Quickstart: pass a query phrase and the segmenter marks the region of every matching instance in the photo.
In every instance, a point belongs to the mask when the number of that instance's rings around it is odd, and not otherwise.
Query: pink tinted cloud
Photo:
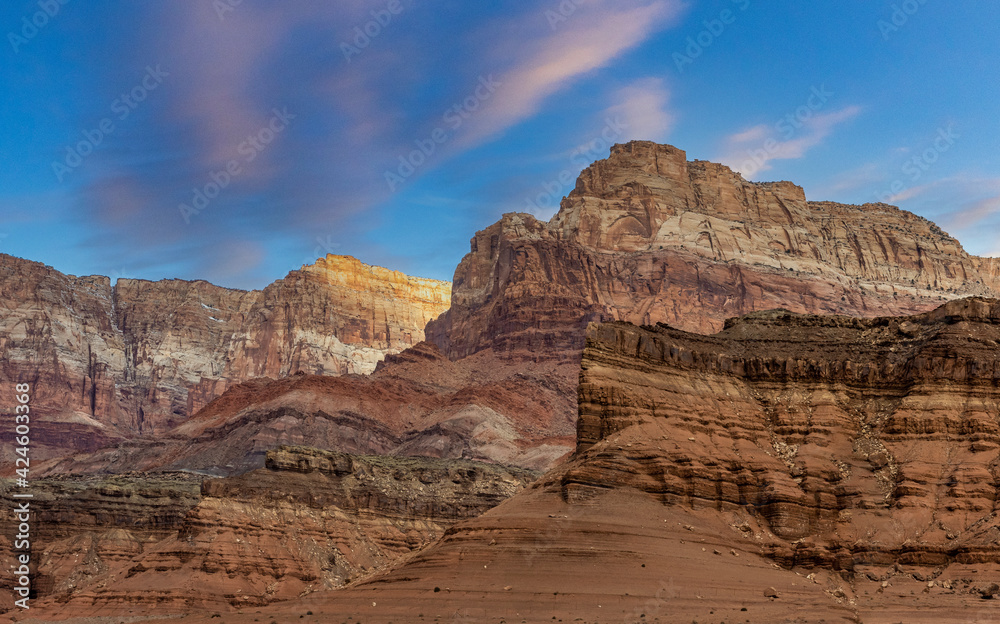
[[[803,158],[811,149],[823,143],[838,126],[856,117],[863,110],[857,106],[849,106],[839,110],[827,113],[818,113],[801,122],[800,127],[794,128],[794,133],[790,138],[782,140],[778,126],[759,125],[730,135],[726,140],[725,152],[720,161],[749,177],[772,168],[771,162],[775,160],[791,160]]]
[[[669,106],[670,92],[661,78],[644,78],[616,91],[613,97],[617,103],[606,110],[606,116],[613,120],[617,119],[625,127],[623,136],[616,138],[617,142],[625,142],[630,139],[664,141],[675,124],[676,116]]]
[[[248,3],[241,4],[220,18],[211,2],[193,2],[183,4],[174,16],[176,23],[168,62],[163,66],[171,72],[177,93],[172,99],[171,115],[179,126],[190,129],[197,138],[198,150],[195,156],[199,167],[207,169],[238,157],[238,147],[250,134],[255,133],[270,120],[272,108],[287,105],[278,98],[273,102],[261,103],[252,98],[252,87],[261,74],[261,69],[279,50],[281,44],[302,16],[279,8],[264,8]],[[265,154],[250,166],[256,176],[266,173],[268,160]]]
[[[972,228],[979,227],[1000,214],[1000,195],[974,202],[963,208],[945,215],[941,220],[946,227],[958,230],[966,230]]]
[[[501,84],[482,111],[473,118],[456,143],[456,149],[466,149],[478,145],[537,113],[546,99],[586,73],[606,66],[623,53],[639,45],[680,15],[683,5],[675,0],[609,2],[593,1],[578,4],[577,10],[563,23],[557,24],[555,28],[534,29],[534,39],[524,38],[523,31],[498,29],[518,38],[513,40],[502,39],[493,44],[495,49],[484,54],[484,58],[497,58],[499,51],[507,52],[512,59],[508,68],[494,73],[496,81]],[[541,14],[531,13],[527,19],[545,21]]]
[[[99,178],[87,188],[99,217],[105,225],[122,226],[141,218],[143,214],[144,207],[151,203],[151,198],[143,186],[134,177],[126,175],[115,175]]]

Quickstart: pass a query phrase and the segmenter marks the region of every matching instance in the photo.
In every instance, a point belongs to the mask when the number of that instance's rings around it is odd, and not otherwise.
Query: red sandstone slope
[[[42,463],[36,470],[46,474],[190,469],[218,475],[236,474],[262,466],[266,451],[283,444],[302,444],[354,453],[406,455],[487,460],[543,470],[573,450],[575,426],[575,378],[579,368],[574,364],[546,363],[529,368],[482,353],[456,364],[443,357],[435,346],[424,342],[400,355],[387,357],[387,365],[370,376],[326,377],[301,374],[277,380],[259,379],[234,386],[187,422],[153,439],[138,439],[109,448]]]
[[[78,617],[85,615],[121,616],[131,610],[159,613],[256,607],[318,590],[336,588],[381,570],[440,536],[444,530],[459,520],[479,515],[526,486],[536,475],[526,471],[468,461],[348,455],[299,447],[282,447],[267,454],[267,467],[235,478],[205,480],[180,473],[66,477],[33,482],[33,586],[39,593],[28,614],[51,612]],[[0,579],[0,612],[13,609],[12,575]],[[7,496],[0,503],[0,521],[7,525],[15,517]]]
[[[663,327],[641,328],[621,323],[595,325],[588,335],[580,387],[579,452],[522,493],[480,517],[455,525],[440,541],[397,569],[349,589],[276,606],[261,615],[287,619],[306,612],[365,621],[479,621],[691,622],[993,622],[1000,564],[1000,419],[1000,300],[968,299],[914,317],[861,319],[764,313],[736,320],[715,336],[701,336]]]

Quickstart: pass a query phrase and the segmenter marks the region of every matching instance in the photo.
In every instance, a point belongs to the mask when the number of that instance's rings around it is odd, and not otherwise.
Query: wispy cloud
[[[1000,230],[1000,178],[982,176],[969,173],[962,173],[931,181],[916,188],[914,193],[904,192],[899,199],[893,199],[902,207],[933,220],[946,231],[957,238],[970,253],[981,255],[991,255],[998,249],[997,234]]]
[[[559,28],[553,31],[536,12],[528,16],[535,24],[535,38],[526,40],[522,38],[500,41],[497,45],[512,53],[510,67],[497,76],[503,86],[485,111],[475,119],[456,144],[457,149],[473,147],[537,113],[545,99],[588,72],[604,67],[625,52],[641,44],[680,15],[684,5],[677,0],[657,0],[652,2],[594,0],[579,4],[577,11]]]
[[[918,198],[924,195],[941,184],[939,182],[935,182],[927,184],[911,187],[889,197],[888,202],[894,204],[904,202]]]
[[[849,106],[839,110],[827,113],[817,113],[795,124],[757,125],[730,135],[725,141],[724,156],[719,160],[746,176],[751,176],[771,169],[773,160],[791,160],[803,158],[811,149],[820,145],[829,137],[838,126],[858,116],[862,109],[858,106]]]
[[[922,198],[941,207],[936,212],[940,221],[958,227],[964,227],[964,218],[960,215],[971,214],[978,214],[983,204],[995,200],[991,196],[995,193],[1000,193],[1000,178],[987,178],[966,174],[961,174],[933,180],[893,196],[893,201],[906,202]],[[947,207],[957,205],[964,206],[959,209],[948,210]]]
[[[645,78],[618,90],[614,96],[617,103],[606,111],[608,117],[620,120],[625,129],[625,136],[621,137],[622,142],[631,139],[665,141],[676,120],[676,115],[669,107],[670,93],[662,79],[656,78]]]
[[[946,227],[950,227],[961,230],[979,226],[985,221],[990,220],[1000,214],[1000,196],[990,198],[975,202],[971,205],[963,208],[947,215],[942,219]]]
[[[810,189],[810,196],[822,199],[836,199],[843,196],[851,196],[867,190],[872,187],[883,182],[886,177],[885,165],[875,162],[870,162],[834,175],[830,180],[817,187]]]

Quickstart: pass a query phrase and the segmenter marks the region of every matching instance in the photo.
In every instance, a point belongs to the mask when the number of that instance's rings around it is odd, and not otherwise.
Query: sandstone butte
[[[683,150],[642,141],[613,146],[609,157],[586,168],[550,223],[524,214],[509,214],[471,239],[471,250],[455,271],[450,310],[427,325],[426,336],[451,363],[444,362],[434,347],[422,345],[398,361],[391,359],[371,377],[246,383],[170,432],[47,466],[51,472],[87,472],[97,469],[191,468],[225,475],[260,466],[267,449],[279,444],[309,443],[363,453],[398,453],[493,460],[538,469],[550,467],[571,450],[576,418],[575,391],[586,326],[591,321],[663,322],[688,331],[708,333],[721,329],[726,318],[779,307],[796,312],[864,316],[919,313],[964,296],[1000,296],[1000,259],[970,257],[957,242],[928,220],[885,204],[848,205],[807,201],[801,188],[789,182],[752,183],[721,164],[687,160]]]
[[[451,309],[427,328],[427,335],[453,360],[486,349],[527,358],[579,358],[588,322],[618,320],[642,324],[662,322],[692,332],[711,333],[722,328],[726,318],[778,307],[801,313],[871,316],[925,312],[952,298],[1000,295],[1000,259],[969,256],[957,241],[925,219],[886,204],[847,205],[806,200],[803,189],[789,182],[752,183],[723,165],[702,161],[687,162],[685,152],[670,146],[638,141],[612,147],[610,157],[586,168],[552,220],[544,223],[527,214],[509,214],[471,239],[471,250],[455,271]]]
[[[107,277],[70,277],[43,265],[0,254],[0,380],[11,383],[33,381],[33,411],[44,418],[33,423],[38,443],[33,450],[35,460],[119,443],[124,438],[156,436],[183,422],[232,385],[259,377],[282,377],[302,372],[325,375],[369,374],[386,354],[399,352],[423,340],[425,324],[449,306],[450,284],[366,265],[351,257],[329,255],[256,292],[225,289],[203,281],[119,279],[113,286]],[[10,459],[10,445],[4,445],[3,458]]]

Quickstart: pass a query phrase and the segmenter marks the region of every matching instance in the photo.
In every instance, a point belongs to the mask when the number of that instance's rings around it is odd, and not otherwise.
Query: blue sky
[[[449,280],[475,231],[516,210],[549,218],[585,163],[607,156],[609,143],[646,138],[679,146],[693,158],[726,162],[752,180],[791,180],[805,187],[809,199],[862,203],[885,199],[937,222],[975,254],[999,255],[1000,213],[1000,3],[848,0],[806,2],[786,0],[577,0],[472,2],[408,0],[302,0],[278,4],[261,0],[124,1],[10,0],[0,8],[0,89],[0,251],[43,262],[67,273],[121,277],[206,279],[230,287],[259,288],[329,251],[414,274]]]

